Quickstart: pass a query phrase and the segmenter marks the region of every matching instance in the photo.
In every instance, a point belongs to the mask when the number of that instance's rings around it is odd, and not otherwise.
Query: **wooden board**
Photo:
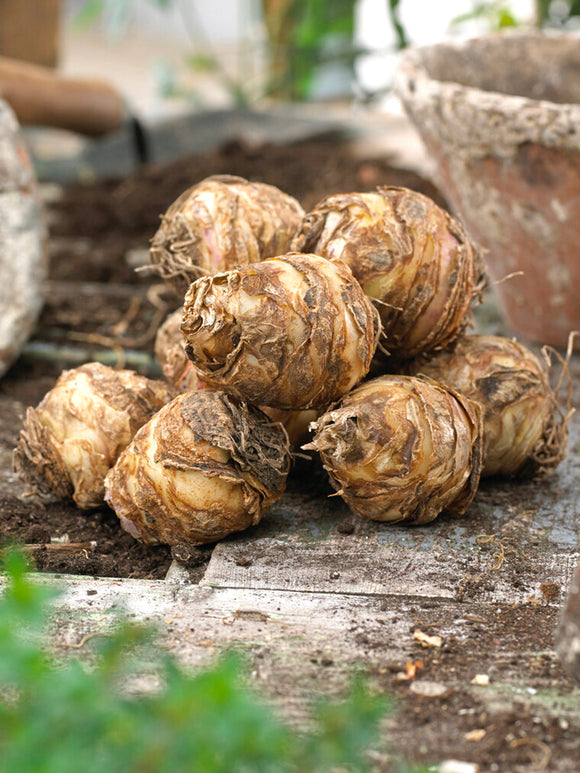
[[[536,482],[485,481],[469,511],[460,518],[443,516],[427,526],[415,527],[374,523],[353,516],[337,497],[309,499],[302,494],[289,492],[258,527],[217,544],[202,584],[222,588],[244,588],[370,595],[381,595],[520,603],[554,593],[554,602],[569,583],[580,554],[580,506],[577,483],[580,478],[580,448],[579,417],[574,417],[571,426],[571,452],[556,474]]]
[[[58,62],[61,0],[0,0],[0,54],[6,56],[53,68]]]

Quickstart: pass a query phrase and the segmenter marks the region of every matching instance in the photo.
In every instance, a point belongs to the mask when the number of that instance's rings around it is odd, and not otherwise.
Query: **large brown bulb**
[[[122,527],[137,539],[146,543],[183,544],[195,545],[218,540],[233,532],[255,525],[284,491],[290,462],[286,435],[280,425],[274,424],[261,411],[219,391],[199,391],[181,394],[161,410],[140,430],[106,477],[106,501],[119,517]]]
[[[167,379],[176,389],[180,393],[212,388],[202,380],[192,361],[188,358],[185,349],[185,341],[181,331],[181,324],[183,316],[183,308],[179,308],[168,316],[158,330],[155,341],[155,351],[156,357]],[[265,406],[258,406],[275,422],[280,422],[286,430],[291,447],[297,448],[308,439],[309,425],[319,416],[319,411],[313,409],[303,410],[286,410],[273,408]]]
[[[250,264],[286,252],[301,222],[304,212],[300,204],[292,197],[274,186],[229,175],[215,175],[207,178],[183,192],[162,217],[162,222],[150,245],[150,262],[160,276],[173,285],[179,295],[183,295],[190,283],[201,276],[211,275],[237,267]]]
[[[366,294],[377,302],[385,336],[385,347],[396,358],[410,358],[422,352],[438,348],[453,340],[471,320],[470,306],[479,295],[483,284],[483,270],[478,250],[459,223],[429,198],[415,191],[398,187],[379,187],[376,192],[339,194],[326,197],[306,215],[299,233],[292,242],[292,249],[318,254],[332,260],[341,260],[348,264]]]
[[[225,273],[200,279],[192,284],[185,298],[182,328],[188,357],[192,360],[204,381],[257,405],[293,410],[312,408],[324,409],[356,385],[368,372],[380,333],[378,314],[345,264],[309,254],[288,254]]]
[[[388,522],[406,521],[417,524],[430,522],[443,510],[459,514],[465,511],[475,495],[480,475],[482,449],[480,408],[463,396],[432,381],[404,376],[383,376],[366,382],[348,394],[338,405],[321,416],[316,423],[313,440],[305,448],[318,451],[335,489],[354,512],[369,519]]]
[[[412,373],[422,373],[459,391],[482,406],[484,427],[484,446],[483,475],[530,475],[554,470],[567,453],[567,418],[550,386],[548,364],[515,340],[493,335],[469,335],[460,338],[452,348],[436,353],[431,359],[414,362],[411,367]]]
[[[105,475],[131,440],[137,430],[175,395],[173,388],[163,382],[150,379],[128,370],[118,370],[93,362],[62,373],[54,386],[35,409],[29,407],[14,456],[14,467],[42,501],[72,498],[80,509],[89,509],[103,505]]]

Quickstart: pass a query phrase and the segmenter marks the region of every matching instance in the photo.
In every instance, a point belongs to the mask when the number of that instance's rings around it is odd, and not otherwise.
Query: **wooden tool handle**
[[[105,81],[80,78],[65,78],[46,68],[0,56],[0,95],[11,107],[21,125],[34,125],[61,128],[93,137],[101,136],[120,128],[126,117],[125,105],[121,96],[114,87]]]

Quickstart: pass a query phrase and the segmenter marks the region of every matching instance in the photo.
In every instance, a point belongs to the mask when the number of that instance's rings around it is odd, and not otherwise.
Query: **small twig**
[[[94,551],[97,545],[97,541],[80,542],[58,543],[54,542],[40,543],[29,543],[19,546],[19,549],[26,553],[32,553],[40,550],[44,550],[56,554],[73,554],[84,551]]]
[[[96,637],[106,637],[110,638],[113,634],[101,632],[93,632],[82,637],[79,643],[58,643],[57,647],[58,646],[62,648],[75,649],[80,649],[90,640]]]
[[[125,335],[129,327],[136,318],[140,310],[141,306],[142,297],[133,296],[130,300],[128,310],[123,316],[111,329],[114,336],[119,337]]]
[[[540,771],[546,770],[551,758],[551,750],[549,746],[541,741],[540,740],[528,737],[523,737],[525,738],[516,739],[511,742],[512,748],[517,748],[523,746],[528,746],[531,760],[535,768]]]
[[[68,334],[68,338],[72,340],[96,345],[113,350],[117,357],[116,366],[121,369],[126,366],[126,361],[125,350],[118,340],[113,337],[95,333],[84,333],[71,330]]]

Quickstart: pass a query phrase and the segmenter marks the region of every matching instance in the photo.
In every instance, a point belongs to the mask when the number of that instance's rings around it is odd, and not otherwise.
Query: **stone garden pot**
[[[47,257],[45,247],[45,230],[35,173],[25,146],[16,117],[7,103],[0,99],[0,379],[17,358],[35,326],[44,301],[44,282],[47,272]]]
[[[438,44],[403,52],[395,78],[395,90],[434,159],[438,184],[472,236],[486,249],[486,260],[500,309],[513,332],[528,340],[565,348],[570,330],[580,330],[580,35],[569,33],[517,33],[490,35],[469,41]]]

